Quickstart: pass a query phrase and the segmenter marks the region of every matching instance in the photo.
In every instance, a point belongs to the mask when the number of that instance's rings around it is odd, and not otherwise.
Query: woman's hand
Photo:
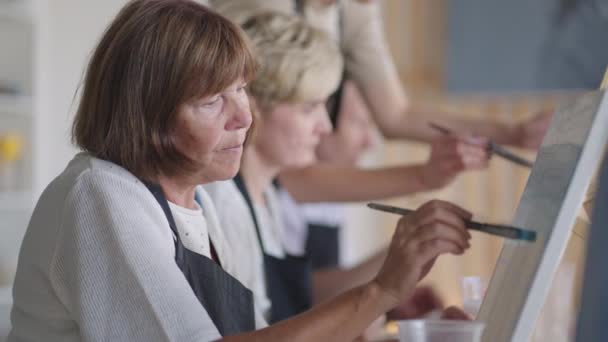
[[[472,320],[473,318],[461,309],[459,307],[453,306],[446,308],[442,299],[435,289],[429,286],[416,287],[412,296],[387,313],[387,320],[394,320],[417,319],[436,313],[442,314],[439,318],[450,320]]]
[[[537,114],[531,118],[512,127],[510,131],[508,144],[513,146],[535,150],[539,148],[548,129],[554,112],[545,111]]]
[[[471,237],[465,226],[464,221],[471,218],[471,214],[465,210],[451,203],[436,200],[424,204],[412,214],[402,217],[399,221],[388,251],[386,259],[380,271],[374,280],[384,294],[393,301],[393,307],[412,296],[416,284],[429,272],[437,257],[442,254],[449,253],[457,255],[463,254],[470,246],[469,241]]]
[[[420,318],[432,312],[440,310],[443,311],[445,305],[442,299],[436,291],[431,286],[422,286],[416,288],[411,296],[396,307],[387,313],[387,320],[399,320]]]
[[[431,146],[431,154],[429,159],[426,164],[422,167],[420,176],[422,182],[427,188],[432,189],[440,188],[450,183],[460,173],[467,170],[477,170],[487,168],[490,155],[488,148],[488,139],[469,136],[443,135],[434,140]]]
[[[474,318],[460,308],[455,306],[451,306],[442,311],[441,319],[452,320],[473,320]]]

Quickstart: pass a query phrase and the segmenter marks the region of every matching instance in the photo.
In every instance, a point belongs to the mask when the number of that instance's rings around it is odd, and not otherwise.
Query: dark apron
[[[313,270],[320,270],[339,267],[339,255],[340,251],[339,238],[340,227],[331,225],[314,223],[309,223],[307,227],[308,229],[308,234],[306,244],[306,253],[311,259]]]
[[[160,186],[153,184],[146,184],[164,211],[171,229],[176,237],[175,246],[176,254],[175,258],[178,266],[183,273],[196,296],[209,315],[221,335],[226,336],[255,330],[255,318],[252,292],[243,285],[239,281],[223,270],[221,266],[213,260],[185,248],[180,237],[167,201]],[[214,249],[211,244],[213,254]]]
[[[263,254],[266,284],[268,295],[271,302],[271,312],[269,320],[271,324],[286,319],[312,308],[312,268],[309,259],[305,256],[298,256],[286,255],[284,259],[274,257],[265,253],[260,231],[253,204],[242,178],[239,173],[234,179],[235,184],[243,196],[249,208],[254,223],[260,246]]]

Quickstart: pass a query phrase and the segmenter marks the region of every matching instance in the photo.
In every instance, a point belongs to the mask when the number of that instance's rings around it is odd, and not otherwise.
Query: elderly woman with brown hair
[[[448,204],[428,206],[400,220],[385,265],[375,278],[304,314],[270,327],[255,317],[251,291],[238,281],[238,270],[234,268],[233,248],[225,238],[211,199],[198,185],[232,178],[239,169],[245,138],[252,121],[245,85],[255,72],[255,61],[241,31],[229,21],[202,6],[187,0],[137,0],[129,2],[106,30],[89,64],[73,129],[74,142],[83,150],[45,190],[35,209],[22,245],[14,288],[11,341],[285,341],[348,341],[358,336],[371,321],[409,296],[419,278],[426,273],[439,253],[462,253],[468,244],[460,209]]]

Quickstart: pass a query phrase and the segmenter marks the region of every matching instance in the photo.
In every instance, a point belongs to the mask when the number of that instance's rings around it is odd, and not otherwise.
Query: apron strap
[[[181,241],[174,218],[171,211],[170,207],[168,203],[160,185],[146,182],[143,182],[153,195],[161,207],[169,223],[170,227],[175,239],[175,244],[177,248],[178,240]],[[209,239],[211,259],[221,267],[221,263],[216,250],[210,237]],[[195,200],[202,208],[202,202],[200,197],[196,191],[195,193]],[[183,256],[179,253],[176,247],[176,255],[180,260]]]
[[[219,265],[221,266],[221,263],[218,255],[212,240],[210,236],[209,235],[210,253],[211,259]],[[194,199],[203,210],[203,203],[198,191],[195,191]]]
[[[168,203],[160,185],[152,183],[144,182],[142,181],[150,191],[157,201],[161,207],[169,224],[171,230],[173,235],[174,239],[176,262],[179,264],[183,263],[185,256],[185,251],[180,247],[181,241],[174,218],[171,211]]]
[[[177,240],[180,240],[176,224],[168,203],[160,185],[146,182],[143,182],[153,195],[161,207],[169,223],[171,229]]]
[[[260,229],[253,203],[250,196],[243,179],[241,174],[239,172],[233,179],[236,186],[243,196],[248,207],[255,227],[257,237],[263,250],[265,248],[263,241],[261,237]]]

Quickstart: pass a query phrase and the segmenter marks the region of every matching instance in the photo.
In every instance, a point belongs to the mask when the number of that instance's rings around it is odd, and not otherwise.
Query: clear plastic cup
[[[480,342],[485,324],[481,322],[471,321],[445,320],[405,320],[398,322],[400,342]]]
[[[461,283],[462,287],[463,309],[464,311],[473,317],[476,317],[480,308],[487,288],[488,282],[485,278],[477,276],[468,276],[462,278]]]

